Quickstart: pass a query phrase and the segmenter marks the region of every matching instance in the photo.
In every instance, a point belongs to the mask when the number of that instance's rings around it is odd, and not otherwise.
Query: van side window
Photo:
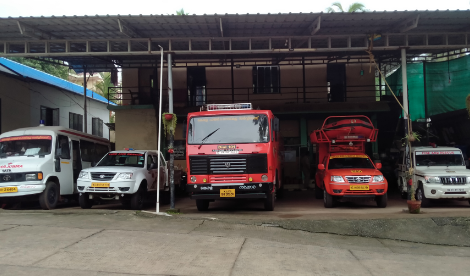
[[[83,140],[80,140],[80,149],[82,161],[89,162],[93,162],[94,147],[94,143],[92,142],[87,141]]]
[[[60,149],[60,155],[59,155],[61,159],[70,159],[70,151],[69,140],[67,136],[62,135],[58,135],[57,137],[56,146],[56,153],[58,153]]]

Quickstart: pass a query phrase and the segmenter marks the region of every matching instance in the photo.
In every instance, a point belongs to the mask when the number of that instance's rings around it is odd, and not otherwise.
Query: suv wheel
[[[93,199],[91,199],[89,198],[89,194],[83,193],[80,195],[79,196],[79,204],[82,209],[90,209],[93,205]]]
[[[431,200],[425,197],[424,190],[422,184],[420,184],[418,188],[416,190],[416,197],[415,195],[416,200],[422,201],[421,202],[421,207],[430,207],[431,205]]]
[[[323,191],[324,203],[324,207],[326,208],[330,208],[334,207],[334,200],[333,196],[329,194],[326,190],[325,188]]]

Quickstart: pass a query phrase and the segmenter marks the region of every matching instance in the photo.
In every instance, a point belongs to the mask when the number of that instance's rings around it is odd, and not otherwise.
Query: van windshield
[[[0,141],[0,158],[5,158],[13,156],[31,156],[47,155],[51,153],[52,137],[47,135],[41,136],[21,136],[1,138]]]
[[[138,167],[144,167],[145,162],[145,155],[140,153],[109,153],[95,166],[115,166]]]
[[[462,155],[460,151],[437,151],[435,152],[416,152],[416,166],[465,166]]]

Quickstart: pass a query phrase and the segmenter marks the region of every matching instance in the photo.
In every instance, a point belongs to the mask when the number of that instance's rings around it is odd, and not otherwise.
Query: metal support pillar
[[[302,68],[303,84],[303,102],[306,103],[306,92],[305,75],[305,58],[306,57],[302,56]]]
[[[86,67],[83,68],[83,72],[84,80],[83,78],[84,96],[84,122],[83,120],[84,126],[84,132],[87,133],[87,86],[86,71]]]
[[[424,97],[425,116],[426,124],[426,139],[428,146],[430,141],[429,138],[429,124],[428,120],[429,116],[428,112],[427,93],[426,73],[426,61],[423,61],[423,79]]]
[[[409,121],[408,114],[409,110],[408,105],[407,76],[406,53],[406,49],[402,48],[401,51],[401,58],[402,80],[402,87],[403,103],[403,107],[405,111],[403,114],[405,135],[407,135],[409,131],[408,127]],[[405,144],[406,145],[405,150],[405,161],[406,169],[407,171],[411,168],[410,151],[410,144],[407,140]],[[404,184],[407,185],[408,199],[409,200],[411,199],[412,187],[406,183]]]
[[[231,82],[232,102],[233,104],[235,100],[234,85],[234,74],[233,67],[234,63],[233,62],[233,58],[231,58]]]
[[[170,180],[169,178],[170,184],[170,209],[175,209],[175,196],[174,173],[174,153],[170,153],[169,168],[170,176],[169,174]],[[172,65],[172,55],[168,53],[168,63],[167,67],[168,71],[168,86],[169,106],[169,113],[173,114],[173,94]],[[174,148],[174,130],[170,125],[169,144],[169,149]]]

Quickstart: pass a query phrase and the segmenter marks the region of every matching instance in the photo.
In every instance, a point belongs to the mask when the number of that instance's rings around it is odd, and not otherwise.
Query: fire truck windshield
[[[267,115],[259,114],[254,115],[250,114],[248,115],[234,115],[210,116],[192,117],[189,123],[188,134],[188,144],[202,144],[237,143],[265,143],[269,142],[269,123]]]
[[[359,158],[353,157],[349,157],[345,158],[336,158],[330,159],[328,167],[328,169],[341,169],[358,168],[369,169],[373,169],[374,167],[371,161],[367,158],[363,158],[363,157]]]

